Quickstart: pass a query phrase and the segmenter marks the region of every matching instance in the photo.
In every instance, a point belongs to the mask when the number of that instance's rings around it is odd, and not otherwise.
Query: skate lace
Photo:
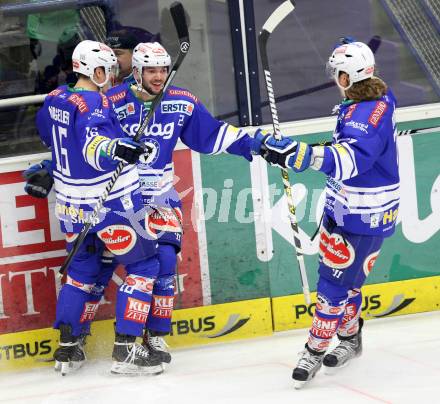
[[[315,355],[311,354],[307,349],[300,353],[301,357],[297,365],[297,367],[301,368],[309,372],[319,364],[321,363],[322,359],[322,355]]]
[[[131,347],[129,348],[129,352],[125,362],[129,363],[133,363],[134,362],[136,357],[139,357],[148,358],[149,353],[148,352],[143,346],[137,343],[133,343]]]
[[[336,356],[337,357],[342,357],[346,355],[348,353],[352,354],[355,353],[355,344],[348,340],[346,341],[341,341],[337,347],[331,352],[331,354]]]
[[[162,337],[158,336],[150,336],[149,335],[148,340],[149,345],[153,347],[154,349],[168,352],[168,345]]]

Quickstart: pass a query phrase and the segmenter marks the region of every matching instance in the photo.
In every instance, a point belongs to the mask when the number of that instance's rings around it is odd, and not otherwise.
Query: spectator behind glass
[[[121,26],[110,32],[107,37],[106,44],[112,48],[118,60],[119,68],[119,74],[116,81],[116,84],[120,84],[125,81],[132,83],[136,83],[132,75],[132,63],[131,65],[133,48],[140,42],[160,42],[160,33],[154,34],[146,30],[140,28],[125,26]]]

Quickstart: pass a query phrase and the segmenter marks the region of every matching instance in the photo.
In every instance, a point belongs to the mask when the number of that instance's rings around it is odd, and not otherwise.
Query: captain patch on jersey
[[[161,111],[163,114],[170,113],[183,113],[189,116],[191,116],[194,109],[194,104],[188,101],[184,100],[180,100],[178,101],[162,101],[161,106]]]

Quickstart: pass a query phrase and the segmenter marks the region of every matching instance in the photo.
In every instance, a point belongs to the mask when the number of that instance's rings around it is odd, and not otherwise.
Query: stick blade
[[[370,40],[367,45],[369,46],[373,53],[376,53],[381,44],[382,40],[382,38],[378,35],[374,35]]]
[[[284,18],[294,10],[295,6],[293,0],[286,0],[279,6],[275,10],[270,16],[262,27],[262,31],[266,31],[271,34],[273,31]]]
[[[170,12],[178,35],[179,41],[189,38],[188,28],[185,15],[185,11],[181,2],[173,2],[170,7]]]

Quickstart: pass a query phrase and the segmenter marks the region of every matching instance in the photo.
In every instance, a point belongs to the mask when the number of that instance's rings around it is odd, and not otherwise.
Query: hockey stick
[[[96,6],[89,6],[87,7],[80,8],[79,12],[81,19],[90,30],[94,37],[93,39],[104,44],[107,36],[107,30],[105,16],[103,11],[100,7]],[[87,39],[85,34],[80,24],[79,23],[78,31],[79,35],[81,32],[83,36],[82,40]]]
[[[155,97],[150,110],[140,126],[134,137],[134,141],[139,141],[148,125],[157,107],[161,102],[165,92],[173,80],[176,73],[189,50],[190,46],[188,27],[186,22],[184,8],[180,2],[174,2],[170,7],[170,12],[178,35],[179,45],[179,53],[177,58],[169,73],[162,89],[159,94]],[[103,194],[99,199],[88,221],[79,234],[58,273],[63,274],[74,256],[83,242],[99,212],[116,182],[119,176],[127,164],[121,161],[117,166],[110,180],[107,185]]]
[[[331,81],[291,93],[276,97],[274,102],[278,103],[286,101],[306,95],[310,95],[310,94],[330,88],[336,85],[333,79]],[[381,37],[375,34],[370,40],[367,45],[368,45],[374,54],[375,54],[381,45],[382,41]],[[227,119],[238,115],[238,110],[234,110],[236,111],[226,113],[216,116],[216,119],[221,120]],[[260,102],[260,107],[263,108],[269,106],[269,101]]]
[[[404,136],[413,136],[423,134],[431,133],[440,132],[440,126],[436,126],[434,127],[429,127],[416,129],[402,130],[397,132],[397,136],[399,137]],[[309,146],[329,146],[333,144],[333,142],[329,141],[324,141],[317,143],[309,144]]]
[[[272,13],[263,26],[259,36],[259,46],[262,65],[264,72],[266,86],[271,113],[274,132],[274,136],[278,141],[282,138],[273,88],[267,52],[267,43],[270,36],[273,31],[281,22],[286,17],[294,10],[294,5],[293,0],[286,0]],[[290,183],[287,169],[281,169],[284,190],[287,200],[290,224],[293,231],[294,245],[297,258],[304,297],[307,304],[311,303],[310,293],[301,244],[299,237],[299,231],[296,216],[296,209],[294,205]]]

